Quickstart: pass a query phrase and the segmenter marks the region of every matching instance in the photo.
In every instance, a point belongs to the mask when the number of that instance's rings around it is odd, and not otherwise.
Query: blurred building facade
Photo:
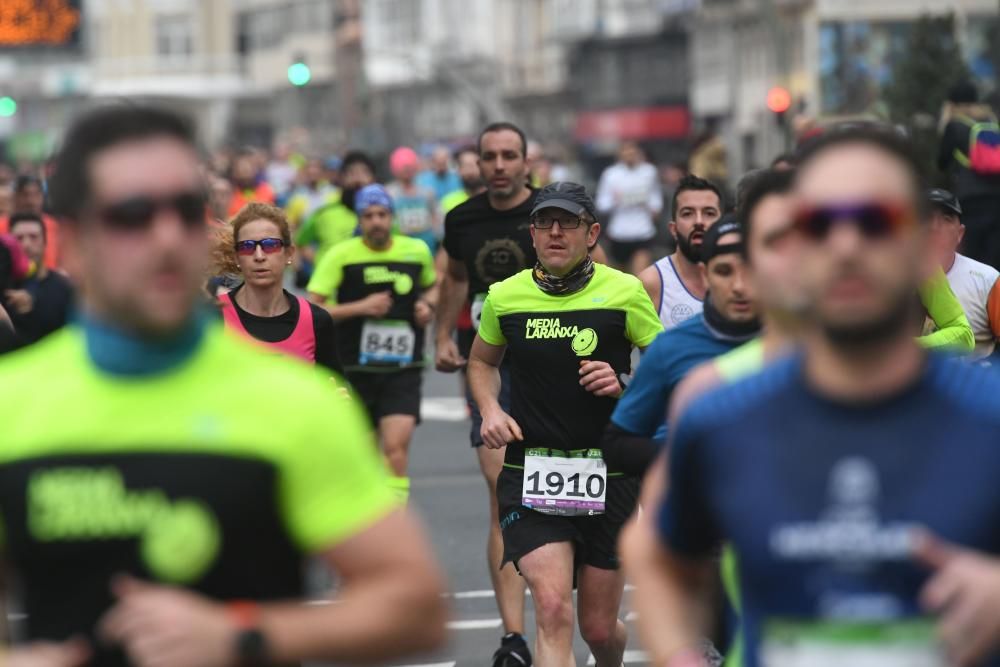
[[[889,79],[894,58],[903,46],[908,25],[922,15],[955,14],[959,40],[974,71],[987,85],[997,77],[983,56],[985,29],[998,15],[997,0],[744,0],[701,0],[685,9],[690,19],[691,86],[689,103],[697,125],[709,119],[718,119],[728,148],[731,173],[739,174],[751,168],[765,165],[786,148],[786,135],[765,104],[769,88],[780,85],[792,93],[793,105],[789,117],[801,112],[811,117],[844,116],[876,111],[881,88]]]
[[[973,71],[985,81],[996,80],[984,40],[984,17],[997,15],[996,0],[539,0],[52,0],[80,23],[66,44],[38,44],[16,49],[0,42],[0,95],[18,99],[17,115],[0,119],[0,140],[24,153],[44,154],[72,113],[93,99],[129,98],[155,101],[194,114],[207,144],[246,143],[265,145],[284,137],[311,151],[327,153],[358,145],[383,154],[396,145],[446,141],[454,145],[472,139],[486,121],[511,118],[539,140],[571,148],[597,171],[622,138],[641,141],[659,161],[684,157],[691,138],[706,120],[717,118],[728,149],[732,174],[766,163],[785,147],[785,136],[764,104],[769,87],[780,85],[790,90],[796,107],[812,115],[857,113],[874,103],[906,24],[923,13],[953,12]],[[299,88],[288,82],[288,67],[294,62],[307,64],[312,78]]]

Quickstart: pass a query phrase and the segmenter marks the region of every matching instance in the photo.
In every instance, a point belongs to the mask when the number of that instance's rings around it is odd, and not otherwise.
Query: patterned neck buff
[[[556,276],[546,271],[540,262],[536,262],[532,274],[534,281],[542,291],[549,295],[560,296],[576,293],[585,287],[594,275],[595,266],[589,254],[565,276]]]

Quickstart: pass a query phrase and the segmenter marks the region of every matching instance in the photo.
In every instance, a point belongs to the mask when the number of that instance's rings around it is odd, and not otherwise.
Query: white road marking
[[[457,592],[451,595],[452,598],[457,599],[491,598],[495,597],[494,591],[490,589],[486,590],[477,590]]]
[[[421,402],[421,418],[424,420],[454,422],[466,421],[469,417],[466,401],[461,397],[424,397]]]
[[[454,661],[449,662],[445,662],[414,665],[405,665],[400,667],[454,667],[457,663]]]
[[[502,619],[474,619],[472,620],[467,620],[451,621],[447,623],[448,630],[464,630],[489,629],[501,627]]]
[[[648,662],[649,656],[644,651],[634,650],[625,650],[623,658],[623,663],[627,664],[634,663],[641,663]],[[587,665],[596,665],[596,659],[591,655],[587,661]]]

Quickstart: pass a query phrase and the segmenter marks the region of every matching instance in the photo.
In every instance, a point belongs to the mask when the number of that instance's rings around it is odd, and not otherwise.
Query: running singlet
[[[549,448],[564,451],[599,450],[603,433],[617,401],[608,397],[596,397],[580,385],[580,362],[584,360],[606,361],[619,375],[630,372],[630,356],[633,345],[643,347],[650,345],[662,329],[646,293],[637,278],[597,263],[593,278],[580,292],[563,296],[547,295],[539,289],[529,269],[491,287],[484,306],[479,336],[490,345],[506,345],[511,358],[512,390],[511,415],[521,427],[525,440],[506,447],[505,466],[522,467],[526,448]]]
[[[416,326],[414,315],[415,305],[422,292],[436,281],[432,255],[423,240],[393,234],[391,244],[386,250],[372,250],[361,237],[356,237],[335,246],[317,266],[307,288],[309,292],[327,296],[333,303],[347,303],[361,300],[374,293],[389,291],[392,298],[392,307],[383,318],[351,318],[338,323],[339,357],[346,371],[383,371],[422,366],[424,362],[424,328]]]
[[[661,280],[661,295],[658,310],[660,319],[665,329],[669,330],[702,312],[703,308],[703,301],[692,295],[685,286],[674,266],[670,256],[666,256],[654,263]]]
[[[730,541],[738,559],[746,666],[862,664],[897,665],[935,665],[933,619],[926,618],[917,599],[931,572],[911,557],[913,529],[922,525],[947,540],[987,553],[1000,554],[1000,487],[995,483],[1000,461],[1000,381],[990,371],[932,354],[920,378],[896,395],[876,403],[843,404],[819,395],[804,381],[801,357],[777,361],[761,373],[708,393],[693,403],[680,420],[671,447],[668,492],[657,518],[662,541],[683,557],[710,557],[721,542]],[[1000,665],[996,655],[987,664]]]
[[[630,384],[615,408],[610,421],[616,426],[635,435],[662,440],[666,437],[665,414],[674,390],[692,368],[703,362],[734,349],[742,343],[726,337],[722,337],[709,329],[702,316],[697,316],[658,336],[645,352]]]
[[[448,213],[445,220],[444,246],[450,258],[463,263],[467,270],[469,290],[467,297],[470,304],[473,329],[478,328],[486,295],[491,285],[506,279],[527,268],[533,267],[537,259],[530,235],[530,215],[538,191],[532,190],[531,196],[519,206],[505,211],[496,210],[490,204],[486,193],[474,196]]]
[[[313,324],[312,312],[307,301],[301,297],[295,297],[299,313],[297,323],[289,336],[280,341],[267,343],[268,346],[290,355],[311,363],[315,362],[316,340]],[[228,292],[220,296],[224,321],[228,328],[252,338],[242,323],[233,298]]]
[[[236,294],[244,287],[240,285],[220,298],[223,308],[223,318],[227,327],[249,336],[257,341],[282,352],[296,356],[335,372],[343,373],[339,361],[333,320],[325,309],[284,291],[289,307],[289,311],[273,317],[260,317],[246,311],[236,302]]]
[[[400,183],[390,183],[386,189],[393,200],[395,208],[395,225],[398,232],[406,236],[419,239],[428,245],[432,255],[436,252],[438,242],[434,225],[437,206],[436,198],[433,191],[417,188],[413,192],[407,193]]]
[[[210,324],[191,357],[168,371],[146,376],[119,376],[103,371],[91,361],[84,333],[74,325],[0,362],[0,422],[4,433],[0,457],[0,514],[3,526],[2,547],[24,601],[27,639],[62,640],[76,634],[93,637],[97,622],[113,603],[109,582],[118,573],[192,589],[217,600],[289,600],[303,594],[303,555],[323,551],[367,528],[395,507],[365,416],[354,402],[342,400],[328,381],[307,367],[260,354],[244,340]],[[123,656],[99,650],[92,663],[107,667],[127,664]]]
[[[972,328],[975,338],[975,357],[987,357],[994,351],[995,343],[1000,334],[1000,273],[993,267],[956,253],[954,263],[946,275],[952,289],[962,306]]]

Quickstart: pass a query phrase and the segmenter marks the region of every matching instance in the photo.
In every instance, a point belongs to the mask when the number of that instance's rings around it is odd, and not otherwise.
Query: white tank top
[[[669,255],[654,263],[661,280],[661,288],[660,301],[658,305],[658,313],[665,330],[671,329],[694,316],[701,314],[703,307],[703,301],[693,296],[684,284]]]

